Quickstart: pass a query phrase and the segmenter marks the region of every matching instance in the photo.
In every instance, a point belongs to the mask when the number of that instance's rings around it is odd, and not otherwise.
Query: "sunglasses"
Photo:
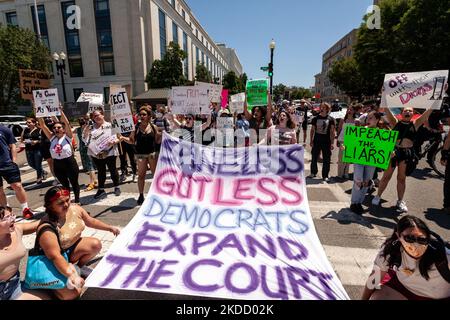
[[[402,238],[408,243],[417,243],[423,245],[428,245],[429,243],[429,239],[422,237],[417,237],[410,235],[403,235]]]
[[[188,120],[186,121],[192,120],[194,119],[190,117],[185,119]]]

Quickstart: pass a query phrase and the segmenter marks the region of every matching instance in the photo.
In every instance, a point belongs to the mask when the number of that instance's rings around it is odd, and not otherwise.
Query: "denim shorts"
[[[0,300],[15,300],[21,296],[22,294],[22,290],[21,286],[20,275],[18,271],[13,277],[6,281],[0,281]]]

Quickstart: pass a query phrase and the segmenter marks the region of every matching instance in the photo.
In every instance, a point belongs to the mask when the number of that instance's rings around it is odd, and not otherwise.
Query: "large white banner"
[[[172,87],[170,101],[171,99],[172,113],[175,114],[191,114],[195,115],[202,114],[210,114],[211,112],[209,105],[208,92],[206,87],[202,86],[181,86],[179,87]]]
[[[33,90],[33,94],[35,110],[35,114],[37,118],[49,117],[56,116],[60,116],[60,104],[57,89],[45,89],[43,90]]]
[[[180,140],[164,134],[158,165],[149,193],[139,211],[121,233],[86,281],[86,286],[114,289],[148,291],[173,294],[223,298],[264,300],[269,299],[297,299],[314,300],[349,299],[340,281],[333,270],[318,239],[309,209],[304,176],[303,147],[299,145],[277,146],[258,146],[247,148],[229,149],[206,147]]]
[[[113,87],[111,89],[109,102],[111,107],[111,121],[114,133],[120,133],[120,134],[134,131],[134,123],[130,105],[127,96],[126,89],[122,88],[117,88]]]
[[[196,81],[194,85],[201,87],[205,87],[208,91],[208,93],[209,101],[215,103],[221,103],[222,99],[222,92],[223,86],[221,85]]]
[[[104,107],[103,104],[104,98],[103,94],[97,93],[92,93],[82,92],[79,97],[77,101],[78,102],[89,102],[88,113],[90,113],[99,108],[103,109],[104,111]]]
[[[409,73],[386,74],[383,87],[382,98],[382,106],[386,106],[389,108],[402,108],[406,107],[430,109],[440,109],[444,95],[447,88],[449,70],[439,70],[433,71]]]
[[[244,112],[245,94],[246,93],[241,93],[234,95],[230,96],[230,111],[233,113],[238,113],[236,114],[242,113]]]

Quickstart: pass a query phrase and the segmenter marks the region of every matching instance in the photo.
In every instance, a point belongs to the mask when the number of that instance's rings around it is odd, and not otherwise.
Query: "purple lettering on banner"
[[[192,249],[191,253],[194,255],[198,255],[199,253],[199,249],[202,247],[206,246],[215,242],[217,238],[214,234],[204,233],[195,233],[193,236],[193,240]],[[201,238],[207,238],[203,241],[201,241]]]
[[[313,285],[314,290],[309,284],[311,283],[310,278],[308,272],[310,270],[305,270],[291,266],[284,268],[287,272],[290,283],[296,299],[301,299],[301,294],[298,287],[301,286],[309,292],[316,298],[320,300],[326,299],[320,293],[324,293],[323,291],[319,293],[319,292],[315,291],[314,289],[318,289],[317,285]],[[325,293],[329,298],[331,294],[335,300],[335,298],[330,289],[326,289]],[[295,276],[300,276],[298,277]]]
[[[174,272],[169,270],[165,269],[166,265],[174,265],[178,264],[178,261],[174,260],[162,260],[159,264],[153,275],[147,284],[146,283],[147,288],[152,289],[152,288],[157,289],[162,289],[166,288],[166,289],[171,287],[170,285],[157,283],[160,278],[170,276],[174,274]]]
[[[327,297],[331,300],[336,300],[337,298],[333,291],[330,287],[328,283],[329,281],[333,279],[332,275],[314,271],[315,270],[309,270],[309,273],[313,276],[318,277],[319,280],[323,288],[323,290]]]
[[[264,264],[261,267],[261,286],[266,296],[270,298],[282,299],[283,300],[288,300],[288,295],[287,288],[281,267],[277,266],[275,267],[276,275],[276,276],[278,287],[276,292],[272,291],[271,290],[268,285],[267,268]],[[271,284],[275,281],[270,281]]]
[[[155,265],[155,261],[153,259],[145,270],[144,267],[146,260],[147,259],[143,258],[139,260],[139,263],[129,275],[127,278],[123,283],[121,287],[124,288],[128,288],[130,285],[134,280],[138,280],[137,284],[136,284],[135,288],[140,288],[150,276],[152,271],[153,271]]]
[[[238,250],[240,254],[244,257],[246,257],[246,253],[244,249],[235,234],[228,234],[228,235],[224,237],[224,239],[219,242],[216,246],[212,252],[213,256],[218,254],[225,248],[234,248]]]
[[[147,222],[145,222],[141,229],[142,230],[137,233],[136,238],[134,243],[128,246],[128,249],[132,251],[143,251],[154,250],[158,251],[161,250],[161,246],[144,246],[142,243],[145,241],[152,241],[152,242],[161,240],[161,238],[153,236],[148,235],[149,230],[150,231],[157,232],[164,232],[165,230],[164,228],[156,225],[153,225]]]
[[[192,274],[197,267],[202,266],[213,266],[219,268],[224,264],[218,260],[210,259],[203,259],[205,260],[200,260],[194,263],[187,267],[183,274],[183,282],[186,287],[191,290],[201,292],[212,292],[217,290],[223,287],[216,284],[208,285],[201,285],[193,280]]]
[[[278,238],[279,244],[286,257],[291,260],[303,260],[307,258],[308,256],[308,251],[306,247],[299,243],[279,236]],[[299,254],[294,254],[291,250],[291,245],[295,247],[299,250]]]
[[[251,293],[257,289],[259,285],[259,277],[256,271],[249,265],[245,263],[241,262],[240,263],[236,263],[230,266],[226,273],[225,278],[225,287],[229,290],[234,293],[245,294]],[[233,275],[238,269],[242,269],[246,270],[250,277],[250,281],[247,287],[242,288],[238,288],[233,284],[231,280]]]
[[[253,257],[257,256],[258,250],[255,248],[258,248],[263,251],[266,255],[273,259],[276,259],[277,255],[277,253],[275,245],[270,235],[265,235],[264,237],[266,241],[267,245],[266,246],[261,243],[252,236],[250,235],[246,235],[245,237],[250,256]]]
[[[174,248],[178,250],[181,255],[186,255],[186,249],[182,244],[182,242],[188,238],[190,234],[189,233],[185,234],[180,237],[178,237],[174,231],[170,229],[169,234],[169,235],[172,241],[172,243],[168,244],[163,250],[163,252],[166,252]]]
[[[104,287],[110,284],[116,277],[121,270],[124,265],[128,264],[132,265],[138,262],[139,258],[134,258],[118,256],[114,255],[109,255],[106,257],[106,261],[110,262],[112,264],[116,265],[116,267],[112,269],[108,276],[105,279],[100,285],[100,286]]]
[[[219,219],[222,215],[226,213],[231,213],[229,214],[234,215],[234,210],[232,209],[224,209],[219,211],[218,211],[215,217],[214,222],[214,226],[220,229],[233,229],[236,227],[234,226],[226,226],[218,223]]]

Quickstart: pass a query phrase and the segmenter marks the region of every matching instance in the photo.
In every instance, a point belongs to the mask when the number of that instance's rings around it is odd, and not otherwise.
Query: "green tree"
[[[355,59],[351,57],[335,61],[332,66],[329,72],[328,71],[328,76],[333,85],[338,88],[353,99],[357,99],[360,100],[364,92],[362,85],[362,80],[358,65]]]
[[[284,97],[284,93],[287,87],[283,84],[282,83],[275,85],[273,88],[273,94],[275,98],[274,101],[277,102]]]
[[[186,79],[183,73],[183,67],[182,62],[188,55],[182,50],[181,50],[179,45],[171,41],[168,47],[167,46],[167,51],[162,60],[155,60],[152,65],[151,69],[146,77],[146,81],[150,88],[169,88],[175,86],[180,86],[186,84]]]
[[[47,47],[43,44],[37,41],[34,33],[28,29],[24,29],[11,26],[0,26],[0,114],[13,113],[19,104],[24,103],[20,96],[19,72],[18,69],[30,69],[44,71],[48,72],[49,65],[52,61]]]
[[[240,80],[233,71],[230,71],[224,75],[222,83],[223,84],[223,88],[229,90],[229,94],[232,95],[236,94],[240,92],[241,85],[240,84]]]
[[[450,64],[450,57],[448,53],[450,49],[450,29],[446,26],[450,25],[450,0],[384,0],[379,3],[381,14],[381,29],[370,30],[365,23],[369,17],[367,14],[358,32],[358,41],[355,47],[355,57],[362,79],[362,89],[366,95],[372,95],[380,93],[385,73],[408,72],[443,69],[447,69]]]
[[[206,67],[204,64],[197,64],[196,69],[196,75],[195,77],[196,81],[210,83],[212,82],[212,77],[211,73]]]
[[[243,73],[239,78],[239,93],[244,92],[245,92],[246,88],[246,86],[248,78],[246,74],[247,73]]]

